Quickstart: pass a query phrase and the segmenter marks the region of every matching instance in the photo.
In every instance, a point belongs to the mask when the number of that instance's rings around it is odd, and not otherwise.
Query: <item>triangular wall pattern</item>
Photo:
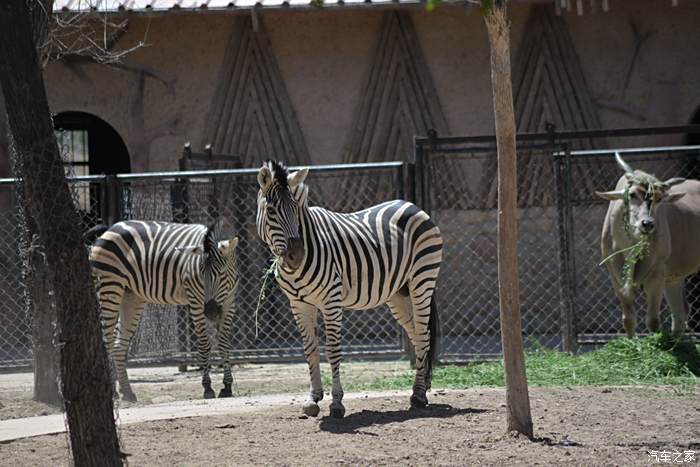
[[[515,62],[513,75],[514,110],[518,133],[531,132],[546,132],[546,123],[553,123],[557,130],[583,130],[601,128],[600,120],[586,83],[577,53],[563,17],[555,15],[552,5],[537,5],[532,7]],[[554,175],[551,153],[547,148],[536,150],[521,146],[518,149],[518,203],[519,207],[546,206],[555,204]],[[497,191],[496,160],[495,154],[486,167],[484,179],[492,181],[485,203],[489,206],[496,206]],[[580,171],[582,183],[575,188],[584,192],[592,192],[593,188],[587,186],[586,177],[589,167],[587,163],[577,163],[573,168],[575,178]],[[605,142],[600,140],[576,140],[570,142],[569,149],[587,149],[605,147]]]
[[[309,164],[310,159],[304,139],[275,58],[261,18],[257,22],[257,32],[253,29],[251,16],[235,17],[232,33],[228,43],[217,86],[212,102],[204,133],[204,144],[211,143],[215,153],[233,155],[239,157],[244,167],[257,166],[262,159],[284,160],[288,165]]]
[[[448,129],[433,82],[419,44],[409,12],[384,12],[379,40],[355,115],[344,157],[345,162],[369,162],[399,160],[411,160],[413,156],[413,135],[427,135],[428,129],[435,129],[439,135],[448,135]]]
[[[518,132],[538,132],[545,131],[545,123],[552,122],[558,130],[582,130],[600,128],[600,121],[585,80],[577,53],[563,17],[555,15],[554,8],[550,5],[540,5],[532,7],[515,63],[513,76],[514,104]]]

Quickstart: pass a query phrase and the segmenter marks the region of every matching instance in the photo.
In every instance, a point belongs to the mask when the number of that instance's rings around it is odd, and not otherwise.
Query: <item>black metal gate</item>
[[[236,304],[237,317],[232,338],[233,360],[303,359],[302,341],[283,293],[269,280],[259,310],[256,305],[261,292],[263,271],[269,266],[269,251],[258,238],[255,229],[258,184],[256,179],[257,169],[222,170],[77,177],[69,179],[76,203],[81,211],[85,230],[96,223],[111,224],[119,220],[136,219],[206,223],[219,218],[224,234],[237,235],[240,241],[237,251],[241,278]],[[22,271],[26,248],[15,205],[14,179],[0,180],[0,306],[0,368],[31,365],[31,308]],[[412,173],[404,162],[313,166],[308,177],[310,204],[319,204],[337,211],[354,211],[392,199],[410,197]],[[148,305],[130,345],[130,359],[157,363],[194,362],[196,345],[190,330],[188,314],[176,306]],[[405,347],[403,332],[384,305],[375,311],[347,311],[343,319],[343,355],[371,356],[403,354]]]

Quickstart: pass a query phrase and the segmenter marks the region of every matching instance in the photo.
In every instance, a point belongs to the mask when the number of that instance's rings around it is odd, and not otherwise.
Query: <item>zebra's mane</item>
[[[209,257],[211,253],[218,252],[218,239],[220,235],[220,231],[221,229],[218,221],[216,220],[207,226],[207,230],[204,237],[203,242],[203,249],[206,256]]]
[[[280,188],[284,189],[288,188],[288,183],[287,179],[288,175],[288,169],[283,162],[268,160],[267,164],[273,174],[274,179],[277,183]]]

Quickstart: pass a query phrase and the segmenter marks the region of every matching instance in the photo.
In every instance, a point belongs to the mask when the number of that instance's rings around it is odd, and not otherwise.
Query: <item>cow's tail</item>
[[[434,293],[431,299],[429,321],[428,325],[430,334],[429,341],[429,348],[426,356],[425,369],[425,379],[426,391],[431,388],[433,365],[437,363],[438,348],[440,324],[439,319],[439,314],[435,295]]]
[[[102,224],[98,224],[85,232],[82,237],[85,244],[89,245],[93,244],[96,239],[106,232],[109,228],[109,226]]]

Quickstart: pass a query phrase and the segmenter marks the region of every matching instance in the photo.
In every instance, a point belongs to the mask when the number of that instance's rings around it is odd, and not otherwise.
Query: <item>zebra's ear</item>
[[[237,245],[239,241],[238,237],[235,237],[229,240],[219,242],[218,248],[224,256],[229,256],[234,252]]]
[[[294,188],[300,184],[303,183],[308,174],[309,170],[308,168],[304,168],[300,170],[288,175],[287,180],[290,188]]]
[[[198,256],[203,254],[203,247],[199,245],[193,245],[195,246],[177,247],[176,246],[175,251],[188,255],[187,254],[191,255]]]
[[[272,173],[269,168],[264,164],[260,169],[257,177],[259,185],[262,191],[266,192],[271,185],[273,177]]]

